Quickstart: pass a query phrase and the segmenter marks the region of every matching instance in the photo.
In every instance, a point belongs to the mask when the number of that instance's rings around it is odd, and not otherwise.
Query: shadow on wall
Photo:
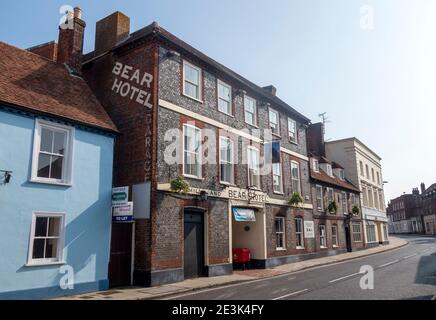
[[[110,209],[111,203],[111,179],[108,183],[108,175],[112,178],[112,172],[105,172],[102,163],[104,157],[109,157],[102,152],[112,152],[112,145],[108,143],[109,148],[103,148],[92,139],[92,135],[76,135],[75,140],[98,149],[98,155],[99,173],[98,187],[98,199],[83,211],[77,214],[73,220],[69,219],[70,209],[58,210],[66,213],[67,224],[65,228],[64,259],[74,269],[75,281],[80,281],[72,291],[60,289],[60,281],[63,275],[57,272],[52,279],[43,279],[41,286],[50,286],[43,295],[47,297],[72,294],[89,291],[107,289],[108,281],[108,270],[110,243],[111,213]],[[78,175],[78,170],[74,170],[73,187],[62,187],[37,184],[26,182],[21,187],[56,191],[62,195],[60,208],[71,207],[80,207],[80,199],[87,196],[84,185],[89,183],[89,177],[84,171],[82,175]],[[55,266],[29,267],[22,266],[16,273],[27,272],[34,272],[37,277],[37,270],[60,270],[60,265]],[[78,152],[75,152],[74,162],[80,162],[86,160],[87,154],[83,154],[82,158],[78,159]],[[74,198],[70,199],[64,192],[71,192]]]

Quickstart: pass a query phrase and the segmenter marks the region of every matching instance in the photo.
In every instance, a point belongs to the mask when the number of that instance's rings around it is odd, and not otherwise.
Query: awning
[[[241,222],[244,221],[256,221],[255,215],[255,211],[254,209],[244,208],[237,208],[233,207],[232,210],[234,215],[235,221]]]

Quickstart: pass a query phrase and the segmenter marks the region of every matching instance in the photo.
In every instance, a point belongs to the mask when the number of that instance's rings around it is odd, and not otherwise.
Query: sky
[[[94,48],[95,22],[116,11],[120,11],[131,17],[131,31],[135,31],[154,21],[196,48],[260,86],[275,85],[278,96],[314,122],[320,121],[319,114],[327,111],[326,139],[339,139],[355,136],[382,157],[383,179],[388,182],[385,186],[385,198],[389,200],[411,190],[422,182],[428,186],[436,181],[436,0],[272,0],[268,1],[250,0],[133,0],[129,1],[53,0],[3,0],[0,15],[0,41],[24,48],[57,39],[59,22],[61,18],[60,9],[62,5],[79,6],[83,9],[83,18],[87,23],[85,42],[85,53]]]

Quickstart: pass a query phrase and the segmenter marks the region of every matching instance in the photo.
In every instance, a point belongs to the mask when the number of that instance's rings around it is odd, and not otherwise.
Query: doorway
[[[112,227],[111,246],[109,268],[109,283],[110,287],[128,286],[131,285],[132,275],[132,252],[133,228],[134,224],[130,223],[113,223]]]
[[[347,252],[352,252],[352,248],[351,235],[350,225],[346,224],[345,226],[345,230],[346,244]]]
[[[184,275],[185,279],[193,278],[201,276],[204,274],[204,211],[197,209],[185,209],[184,214]]]

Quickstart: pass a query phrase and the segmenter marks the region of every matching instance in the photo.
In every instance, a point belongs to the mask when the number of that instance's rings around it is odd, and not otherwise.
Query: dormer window
[[[345,174],[344,169],[339,169],[339,177],[341,180],[345,180]]]
[[[319,163],[318,159],[312,159],[312,169],[315,171],[313,172],[319,173]]]
[[[331,164],[326,164],[327,172],[327,174],[331,177],[333,177],[333,173]]]

